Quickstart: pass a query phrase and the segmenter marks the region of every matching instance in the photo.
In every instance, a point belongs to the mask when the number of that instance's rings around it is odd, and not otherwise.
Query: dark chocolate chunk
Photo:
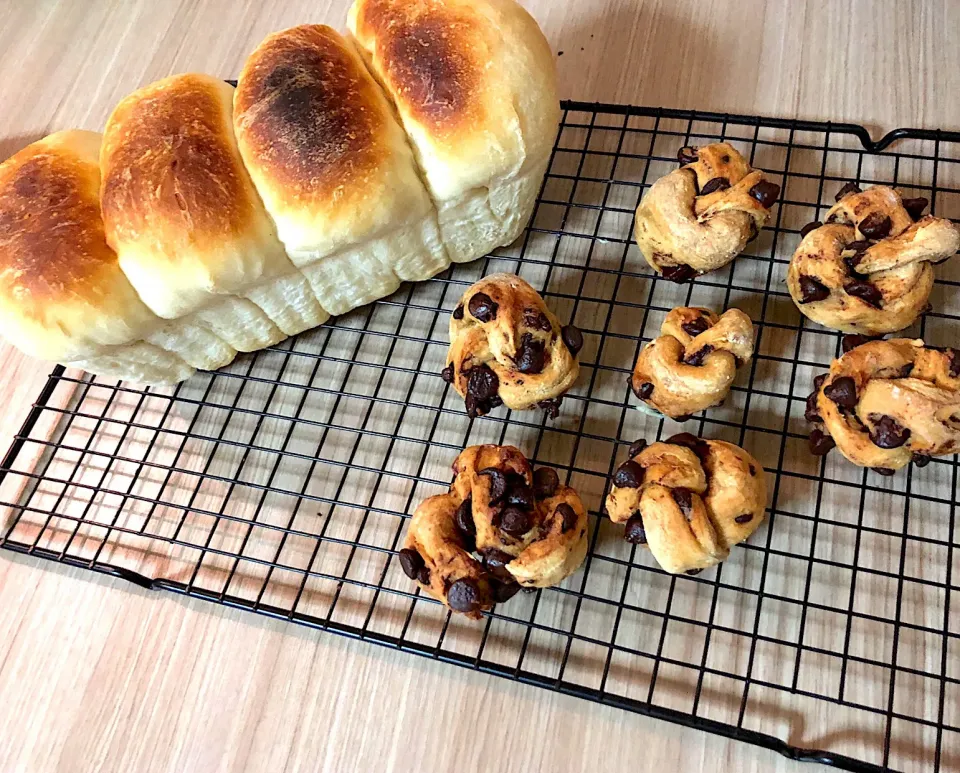
[[[547,467],[540,467],[535,472],[533,476],[533,490],[536,497],[540,499],[544,499],[553,496],[559,485],[559,477],[557,473],[553,468]]]
[[[467,393],[473,396],[478,400],[487,400],[497,395],[499,387],[499,380],[496,374],[491,368],[486,365],[480,365],[471,369],[468,374],[467,387]]]
[[[809,440],[809,448],[811,453],[815,456],[823,456],[830,452],[837,445],[831,436],[820,429],[816,428],[810,433]]]
[[[431,573],[429,567],[423,566],[419,571],[417,575],[417,581],[425,585],[429,585],[430,581]]]
[[[703,186],[700,192],[700,195],[708,195],[715,192],[729,189],[731,187],[728,179],[724,177],[718,177],[710,180]]]
[[[820,389],[829,376],[829,373],[824,373],[815,377],[813,384],[816,390]]]
[[[504,508],[500,515],[499,528],[508,535],[515,537],[519,537],[528,532],[531,528],[533,524],[529,513],[516,506],[511,505]]]
[[[690,520],[693,510],[692,491],[686,488],[680,487],[672,489],[671,493],[674,500],[685,517]]]
[[[577,519],[577,515],[572,506],[566,503],[562,503],[557,507],[556,512],[562,519],[561,533],[566,533],[571,530],[576,526]]]
[[[871,246],[869,241],[863,240],[857,240],[847,244],[843,251],[852,251],[856,254],[850,259],[854,262],[847,265],[854,267],[859,263],[862,258],[862,254]]]
[[[755,221],[751,219],[750,224],[750,235],[747,241],[748,243],[752,242],[757,239],[760,233],[758,229]]]
[[[709,452],[709,447],[706,442],[691,433],[683,432],[670,437],[664,443],[679,445],[690,448],[702,462]]]
[[[647,539],[642,515],[638,512],[629,518],[626,524],[624,535],[624,539],[631,544],[647,544]]]
[[[757,475],[757,471],[756,467],[752,464],[748,465],[749,470],[749,474],[754,477]]]
[[[684,146],[679,149],[677,156],[679,163],[683,166],[693,163],[698,160],[698,148],[690,146]]]
[[[652,395],[654,390],[654,385],[650,382],[643,382],[636,391],[636,395],[643,400],[649,399]]]
[[[561,328],[561,338],[573,356],[576,356],[582,349],[584,342],[583,334],[578,328],[573,325],[566,325]]]
[[[948,353],[949,370],[948,371],[951,378],[956,378],[960,377],[960,349],[949,348],[945,351]]]
[[[546,417],[550,419],[554,419],[558,417],[561,404],[563,399],[562,396],[541,401],[537,403],[537,406],[546,412]]]
[[[494,599],[497,603],[502,603],[507,601],[517,594],[521,588],[516,582],[504,582],[497,580],[491,580],[491,588]]]
[[[535,504],[534,493],[531,487],[527,485],[521,476],[516,476],[520,479],[516,482],[512,481],[508,484],[508,492],[506,496],[506,502],[525,510],[532,510]]]
[[[470,614],[477,611],[482,606],[480,588],[473,578],[461,578],[453,583],[447,591],[447,600],[450,607],[456,611]]]
[[[812,221],[804,226],[800,231],[801,238],[805,238],[809,233],[815,230],[823,225],[823,223],[819,221]]]
[[[855,407],[857,403],[857,394],[856,383],[852,377],[841,377],[834,380],[828,385],[823,390],[825,396],[839,406],[843,408],[851,409]]]
[[[459,506],[455,514],[455,522],[460,532],[467,537],[473,537],[476,533],[476,526],[472,516],[472,498],[467,498]]]
[[[910,216],[912,220],[916,221],[920,219],[929,203],[928,199],[920,196],[915,198],[906,198],[902,199],[902,204]]]
[[[695,319],[682,324],[681,329],[693,338],[709,329],[710,325],[709,321],[705,316],[701,315]]]
[[[696,272],[690,265],[680,264],[678,265],[662,266],[662,276],[666,279],[678,283],[682,283],[688,281],[696,276]]]
[[[520,346],[516,354],[515,361],[518,372],[526,374],[538,374],[542,372],[547,362],[547,358],[544,341],[535,338],[529,333],[524,333],[521,339]]]
[[[492,505],[500,501],[506,493],[507,487],[507,482],[506,477],[502,471],[494,467],[490,467],[479,471],[479,475],[487,476],[489,480],[489,502]]]
[[[453,310],[452,315],[453,319],[458,320],[463,319],[464,313],[464,309],[463,304],[460,304]]]
[[[482,564],[487,571],[496,578],[501,581],[513,581],[512,576],[506,566],[513,560],[513,556],[503,551],[491,548],[486,550],[481,553]]]
[[[882,476],[890,477],[896,474],[896,470],[888,468],[880,467],[872,467],[871,470]]]
[[[745,524],[750,522],[753,518],[753,513],[748,512],[735,517],[735,522],[739,524]]]
[[[673,418],[675,422],[682,423],[688,421],[693,418],[691,414],[685,414]]]
[[[443,381],[449,384],[453,382],[454,378],[454,369],[452,365],[446,366],[448,367],[443,368],[440,375]]]
[[[546,314],[536,309],[527,309],[524,313],[524,322],[528,327],[546,332],[552,332],[552,326]]]
[[[483,323],[490,322],[496,318],[498,310],[498,304],[491,299],[490,296],[485,293],[480,292],[473,295],[470,299],[468,305],[469,312],[474,318]]]
[[[822,421],[822,418],[819,413],[818,398],[818,390],[813,392],[806,398],[804,418],[809,422],[814,423]]]
[[[914,453],[912,456],[912,460],[913,464],[919,468],[925,467],[931,462],[932,458],[931,456],[918,453]]]
[[[770,181],[763,180],[754,185],[749,191],[749,195],[759,202],[762,207],[769,209],[776,201],[780,193],[780,186]]]
[[[869,305],[875,308],[882,308],[883,296],[877,287],[868,281],[857,280],[849,283],[844,286],[844,290],[850,295],[859,298]]]
[[[647,441],[644,439],[638,439],[631,444],[628,451],[628,456],[632,459],[642,452],[647,447]]]
[[[613,482],[615,486],[623,488],[639,488],[642,484],[644,474],[643,467],[635,461],[627,460],[616,470],[613,478]]]
[[[838,191],[835,197],[835,201],[839,202],[842,199],[849,194],[858,194],[862,192],[858,185],[853,182],[848,182]]]
[[[813,276],[805,275],[801,275],[799,279],[799,283],[801,294],[800,304],[805,304],[826,299],[830,294],[829,288]]]
[[[425,562],[419,552],[411,548],[405,548],[399,551],[398,556],[401,567],[405,575],[409,578],[415,580],[421,569],[425,567]]]
[[[903,426],[892,416],[881,414],[871,414],[870,418],[875,425],[874,430],[870,434],[870,438],[874,445],[884,449],[894,449],[903,446],[909,439],[911,435],[911,430]]]
[[[871,341],[882,340],[883,336],[870,336],[858,334],[849,334],[843,336],[841,342],[842,351],[846,353],[863,344]]]
[[[914,368],[914,363],[910,362],[912,363],[907,363],[901,367],[897,374],[897,378],[906,378],[910,376]]]
[[[892,222],[890,217],[877,212],[872,212],[859,223],[858,229],[867,239],[874,240],[882,239],[889,235],[892,226]]]
[[[684,362],[689,365],[698,367],[703,365],[704,359],[715,350],[715,346],[707,344],[693,354],[686,357]]]
[[[695,576],[700,574],[703,570],[698,568],[697,569],[693,569],[685,571],[684,574],[688,575],[689,576]]]

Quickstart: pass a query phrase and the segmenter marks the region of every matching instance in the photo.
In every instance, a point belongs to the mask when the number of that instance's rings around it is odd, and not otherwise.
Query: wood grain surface
[[[4,553],[0,566],[0,771],[27,771],[395,771],[800,771],[805,767],[746,745],[510,682],[205,603],[137,590],[125,583]],[[960,128],[960,54],[952,33],[960,28],[960,3],[700,0],[526,0],[557,54],[562,96],[569,98],[864,123],[876,134],[898,126]],[[323,22],[343,28],[348,0],[193,0],[4,0],[0,5],[0,158],[50,132],[69,127],[100,129],[116,101],[140,85],[175,72],[197,70],[234,78],[247,55],[267,33],[298,23]],[[6,448],[50,369],[4,346],[0,350],[0,446]],[[948,750],[947,759],[960,765],[960,750]]]

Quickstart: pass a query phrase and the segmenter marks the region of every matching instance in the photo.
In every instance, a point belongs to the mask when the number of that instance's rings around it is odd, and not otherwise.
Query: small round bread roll
[[[671,281],[684,282],[696,275],[719,269],[732,261],[758,233],[768,220],[771,208],[780,194],[780,187],[768,180],[763,172],[755,169],[728,143],[720,142],[697,148],[684,146],[678,153],[681,168],[657,180],[642,198],[636,213],[635,237],[642,254],[653,269]]]
[[[826,215],[825,224],[811,223],[802,231],[804,235],[790,263],[787,280],[790,293],[799,310],[812,321],[843,332],[876,335],[899,331],[911,325],[925,309],[934,283],[933,264],[948,258],[960,249],[960,230],[948,220],[930,215],[921,216],[927,199],[904,199],[889,186],[874,186],[864,191],[849,183],[837,194],[838,202]]]
[[[648,446],[643,440],[633,444],[628,459],[616,471],[605,508],[613,522],[626,524],[625,538],[628,542],[647,546],[661,567],[668,572],[693,574],[726,560],[731,547],[746,540],[764,520],[767,496],[764,470],[757,460],[741,448],[725,441],[699,439],[687,432]]]
[[[912,461],[923,467],[933,457],[960,452],[960,350],[927,348],[921,340],[893,339],[862,343],[832,362],[829,373],[819,376],[807,402],[806,419],[816,425],[810,436],[810,449],[816,455],[824,455],[835,447],[854,464],[872,468],[880,474],[892,474]]]
[[[404,573],[452,610],[477,619],[495,603],[506,601],[522,587],[551,587],[577,571],[586,554],[587,514],[575,489],[561,484],[553,468],[540,468],[534,473],[523,454],[512,446],[482,445],[466,448],[452,465],[456,477],[448,493],[427,498],[414,512],[399,559]]]
[[[718,316],[709,309],[681,307],[672,310],[666,317],[661,327],[662,335],[648,344],[640,353],[632,377],[632,389],[639,399],[660,413],[678,420],[684,420],[694,413],[719,404],[724,400],[735,378],[737,370],[751,360],[754,347],[754,330],[750,318],[738,309],[730,309]]]
[[[572,325],[562,326],[540,296],[526,281],[513,274],[493,274],[469,287],[452,314],[450,325],[450,344],[443,376],[465,400],[467,411],[471,418],[481,415],[502,404],[515,410],[543,407],[552,418],[557,415],[561,397],[575,382],[579,373],[578,354],[583,344],[582,333]]]

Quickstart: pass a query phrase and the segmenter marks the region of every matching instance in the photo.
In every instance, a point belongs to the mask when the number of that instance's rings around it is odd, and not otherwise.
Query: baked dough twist
[[[829,373],[818,377],[807,403],[806,418],[817,425],[810,434],[810,448],[815,455],[824,455],[836,446],[845,457],[855,464],[872,468],[882,474],[892,474],[912,461],[923,467],[931,457],[960,452],[960,350],[927,348],[921,340],[893,339],[884,341],[869,341],[850,350],[832,362]]]
[[[404,547],[399,556],[405,574],[451,609],[476,619],[495,604],[511,598],[521,587],[551,587],[578,570],[586,554],[587,514],[575,489],[561,484],[553,468],[539,468],[534,475],[527,459],[513,446],[481,445],[466,448],[453,463],[455,478],[448,493],[430,497],[419,505],[411,520]]]
[[[636,213],[635,237],[640,250],[651,267],[666,278],[679,282],[686,281],[695,275],[719,269],[732,261],[758,233],[768,220],[771,207],[779,197],[780,187],[766,179],[762,171],[751,168],[747,161],[728,143],[720,142],[698,148],[684,147],[678,153],[681,168],[657,180],[642,198]]]
[[[557,415],[561,397],[575,382],[579,374],[579,365],[576,357],[583,345],[582,333],[572,325],[562,326],[537,292],[525,281],[516,275],[500,273],[486,277],[468,288],[451,316],[447,366],[441,375],[465,400],[467,411],[471,419],[503,404],[516,411],[538,406],[547,410],[551,418]]]
[[[854,184],[848,184],[837,194],[838,202],[828,212],[824,224],[812,223],[802,231],[804,236],[791,260],[787,280],[790,293],[801,312],[816,323],[845,332],[876,335],[899,331],[911,325],[925,309],[934,281],[932,264],[948,258],[960,249],[960,230],[948,220],[921,213],[927,205],[926,199],[904,199],[889,186],[875,186],[861,192]]]
[[[606,509],[613,523],[626,523],[625,540],[647,546],[665,572],[695,574],[725,560],[731,547],[747,539],[764,520],[767,495],[763,468],[752,456],[739,447],[725,441],[700,439],[686,432],[648,446],[640,440],[631,447],[629,457],[615,472],[612,488],[606,500]]]
[[[672,418],[684,420],[696,412],[718,404],[726,397],[738,369],[752,358],[754,346],[754,330],[750,318],[738,309],[729,309],[720,316],[705,308],[680,307],[669,312],[661,326],[661,336],[653,340],[640,352],[632,377],[632,388],[637,397],[661,413]]]

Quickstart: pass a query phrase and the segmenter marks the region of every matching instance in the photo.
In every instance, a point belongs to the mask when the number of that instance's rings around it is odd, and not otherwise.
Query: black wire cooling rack
[[[875,144],[861,126],[565,102],[563,122],[531,225],[519,243],[335,320],[315,330],[170,389],[141,389],[56,367],[0,466],[0,544],[4,548],[346,635],[746,741],[790,757],[853,770],[960,770],[960,604],[956,457],[884,478],[831,457],[816,460],[806,452],[803,409],[813,379],[839,351],[839,335],[806,323],[788,297],[783,278],[801,226],[821,216],[845,181],[898,184],[909,196],[926,196],[936,214],[960,218],[960,133],[899,129]],[[763,461],[769,476],[771,499],[767,523],[722,566],[694,577],[666,575],[599,512],[609,477],[634,439],[673,435],[681,426],[636,412],[626,381],[642,343],[654,337],[667,310],[680,304],[743,308],[758,325],[757,355],[725,404],[682,425],[683,430],[738,442]],[[449,464],[464,446],[480,442],[512,443],[578,488],[591,513],[590,551],[582,570],[556,588],[518,596],[477,622],[450,616],[441,605],[417,593],[395,560],[406,520],[419,502],[449,485]],[[538,288],[563,322],[575,322],[585,333],[581,378],[556,419],[501,409],[473,422],[442,379],[449,313],[468,284],[492,270],[517,271]],[[632,242],[633,211],[647,185],[675,167],[679,146],[728,139],[784,188],[769,225],[731,266],[683,286],[653,277]],[[910,333],[937,345],[957,344],[960,321],[960,259],[939,266],[931,310]]]

